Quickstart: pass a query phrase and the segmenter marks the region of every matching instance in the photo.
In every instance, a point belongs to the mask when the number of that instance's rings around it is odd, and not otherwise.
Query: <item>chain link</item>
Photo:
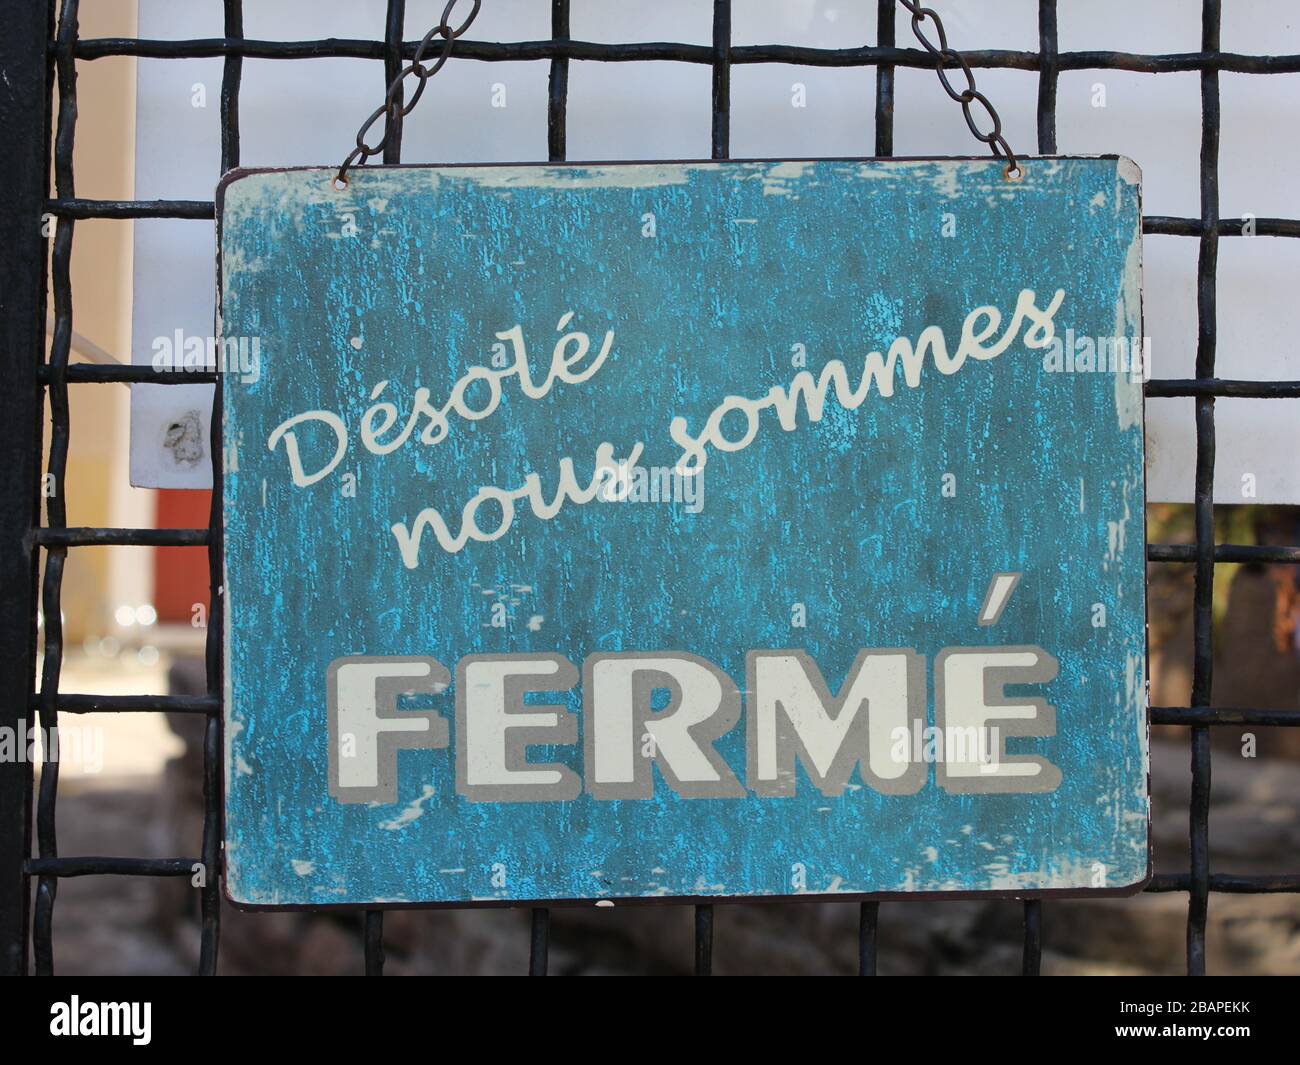
[[[449,0],[438,23],[421,41],[410,64],[401,70],[389,86],[384,103],[361,125],[356,138],[356,146],[343,161],[334,180],[337,187],[347,186],[347,172],[355,165],[364,165],[372,157],[381,153],[405,116],[417,105],[430,78],[441,70],[449,57],[455,40],[463,35],[476,18],[481,6],[481,0],[472,0],[472,8],[461,24],[453,30],[449,20],[459,0]],[[935,69],[942,87],[950,98],[961,105],[965,121],[973,136],[989,147],[995,157],[1005,158],[1004,177],[1017,181],[1023,172],[1002,131],[1002,121],[990,100],[976,88],[974,76],[963,55],[950,47],[938,13],[914,0],[898,0],[910,14],[912,31],[917,40],[935,59]],[[384,133],[376,143],[371,144],[365,139],[376,123],[387,116]],[[419,81],[406,104],[400,103],[403,85],[410,76]],[[947,70],[954,65],[965,79],[965,89],[955,89]],[[436,59],[431,66],[425,66],[424,61],[436,37],[442,40]],[[982,132],[974,112],[974,104],[982,109],[990,127]],[[937,44],[921,29],[927,20],[932,23]]]
[[[365,165],[370,158],[383,152],[390,138],[399,127],[401,120],[410,113],[418,103],[430,78],[438,73],[448,60],[455,40],[462,36],[473,22],[481,8],[481,0],[472,0],[472,9],[460,25],[453,30],[449,20],[459,0],[449,0],[444,9],[439,23],[430,30],[421,41],[410,64],[401,70],[389,86],[384,103],[361,126],[356,137],[356,146],[343,161],[334,179],[336,187],[347,186],[347,172],[355,165]],[[375,124],[387,115],[388,120],[382,137],[374,144],[367,143],[366,138]],[[400,102],[404,82],[411,77],[417,78],[417,85],[405,105]],[[425,66],[424,61],[435,39],[440,37],[443,41],[432,66]]]
[[[974,75],[962,54],[949,46],[943,25],[937,12],[920,4],[917,0],[898,0],[910,14],[912,31],[918,42],[935,58],[935,69],[943,89],[950,98],[961,105],[965,120],[973,136],[988,146],[995,157],[1004,157],[1007,161],[1002,173],[1009,180],[1018,180],[1024,173],[1002,132],[1002,123],[999,115],[987,97],[976,89]],[[966,87],[960,91],[954,88],[946,68],[955,65],[965,79]],[[982,132],[972,109],[976,104],[983,109],[990,127],[986,132]],[[927,20],[931,22],[938,40],[936,45],[921,28]]]

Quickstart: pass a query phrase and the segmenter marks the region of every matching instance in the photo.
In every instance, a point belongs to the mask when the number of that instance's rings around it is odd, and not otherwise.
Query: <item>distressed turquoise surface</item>
[[[1044,373],[1042,353],[1021,346],[943,377],[927,362],[921,385],[844,412],[831,399],[824,421],[783,433],[769,411],[750,448],[709,458],[702,512],[662,504],[569,506],[545,523],[523,506],[505,537],[448,556],[427,533],[416,570],[403,567],[389,526],[433,505],[453,520],[480,485],[516,486],[532,471],[552,490],[559,456],[570,456],[585,482],[598,444],[645,442],[643,465],[673,465],[669,420],[681,414],[695,430],[727,394],[757,396],[792,379],[791,346],[802,343],[814,374],[832,357],[860,367],[864,354],[938,324],[953,344],[970,310],[991,303],[1009,317],[1020,289],[1067,292],[1055,322],[1058,335],[1140,337],[1139,187],[1133,165],[1112,159],[1030,160],[1023,183],[1006,184],[995,161],[355,170],[346,192],[331,191],[326,171],[246,173],[225,186],[221,226],[223,333],[260,339],[261,379],[225,378],[225,553],[227,609],[227,889],[246,904],[793,894],[791,868],[805,868],[807,892],[1016,891],[1089,887],[1101,862],[1111,889],[1139,883],[1148,871],[1141,384],[1109,373]],[[431,655],[451,669],[470,652],[559,652],[577,666],[594,651],[683,649],[715,662],[743,689],[746,651],[803,647],[836,690],[860,647],[913,647],[924,656],[931,700],[934,658],[944,647],[1039,644],[1060,660],[1057,679],[1026,691],[1056,706],[1056,736],[1007,741],[1011,752],[1042,754],[1063,771],[1056,792],[1024,795],[948,795],[931,780],[914,796],[885,796],[860,786],[828,799],[801,773],[796,797],[681,800],[659,779],[653,800],[480,805],[454,793],[454,749],[401,751],[397,804],[344,806],[327,795],[326,666],[340,655]],[[499,411],[475,425],[454,421],[445,442],[373,456],[358,445],[360,422],[380,381],[404,414],[419,385],[440,401],[471,365],[489,365],[495,333],[520,324],[539,380],[566,312],[595,342],[614,329],[613,353],[593,379],[530,401],[507,383]],[[338,413],[351,439],[337,471],[305,489],[292,485],[283,449],[269,451],[266,438],[285,419],[314,408]],[[976,626],[988,580],[999,570],[1025,574],[998,625]],[[744,782],[744,718],[717,747]],[[579,744],[531,750],[530,758],[583,768]],[[302,436],[304,462],[323,462],[326,438]],[[793,603],[806,604],[807,628],[791,628]],[[489,625],[502,592],[509,626]],[[429,703],[454,719],[450,692]],[[1092,626],[1094,603],[1106,605],[1107,626]],[[944,474],[955,475],[956,497],[941,495]]]

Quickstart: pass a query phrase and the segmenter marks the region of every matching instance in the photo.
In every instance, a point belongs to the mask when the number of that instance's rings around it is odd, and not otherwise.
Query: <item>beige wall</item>
[[[153,524],[154,493],[128,487],[129,389],[123,385],[72,385],[70,391],[71,437],[67,476],[68,521],[70,525],[140,526]],[[134,151],[135,59],[126,56],[78,63],[78,113],[74,161],[77,196],[95,199],[128,199],[134,194]],[[74,331],[121,361],[130,360],[132,221],[88,220],[76,224],[72,269]],[[152,551],[140,548],[81,548],[70,551],[64,581],[63,607],[67,639],[72,642],[111,631],[113,612],[120,603],[139,605],[152,599]],[[136,0],[97,0],[81,7],[80,24],[82,37],[135,36]],[[84,361],[74,349],[73,361]]]

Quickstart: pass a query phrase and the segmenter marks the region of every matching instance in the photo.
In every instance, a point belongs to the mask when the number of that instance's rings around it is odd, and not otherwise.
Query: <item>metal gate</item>
[[[27,761],[0,762],[0,971],[28,972],[30,946],[39,975],[52,972],[52,923],[59,880],[79,876],[190,877],[196,862],[214,874],[221,862],[221,615],[219,501],[206,529],[168,530],[68,527],[63,486],[70,438],[69,387],[137,382],[173,384],[215,381],[216,376],[138,366],[69,365],[73,307],[69,264],[77,220],[157,218],[212,219],[212,201],[93,201],[76,197],[72,155],[77,121],[76,65],[114,55],[176,60],[224,56],[221,98],[221,169],[240,164],[240,79],[244,57],[296,60],[341,56],[376,60],[376,96],[418,47],[402,40],[406,0],[388,0],[386,22],[375,40],[254,41],[243,36],[242,0],[224,0],[224,37],[205,40],[80,39],[77,0],[9,0],[0,43],[0,114],[8,156],[0,180],[7,209],[0,216],[0,359],[0,648],[0,726],[15,727],[34,712],[44,730],[54,726],[61,712],[189,713],[204,716],[204,822],[194,855],[159,859],[59,855],[55,829],[59,763],[46,763],[33,803],[33,770]],[[1216,398],[1300,399],[1300,381],[1223,380],[1215,377],[1217,252],[1220,238],[1243,235],[1247,220],[1219,217],[1220,71],[1259,74],[1300,73],[1300,56],[1240,55],[1220,51],[1221,0],[1203,0],[1200,52],[1156,55],[1058,51],[1057,0],[1038,0],[1038,50],[964,52],[970,66],[1038,71],[1037,152],[1056,153],[1056,97],[1059,72],[1088,69],[1158,74],[1199,70],[1201,86],[1200,218],[1147,216],[1143,232],[1198,239],[1196,377],[1147,383],[1148,398],[1191,397],[1195,402],[1195,543],[1149,545],[1149,562],[1194,566],[1194,666],[1190,707],[1151,707],[1151,723],[1187,727],[1191,745],[1190,868],[1157,872],[1147,891],[1187,893],[1187,970],[1204,974],[1207,911],[1211,892],[1300,892],[1300,873],[1251,876],[1212,874],[1209,861],[1210,727],[1300,725],[1300,716],[1284,711],[1216,706],[1212,694],[1211,630],[1215,563],[1300,563],[1300,547],[1216,545],[1213,500]],[[207,641],[207,694],[199,696],[63,695],[62,576],[68,551],[90,545],[181,547],[208,551],[212,598]],[[895,43],[896,0],[877,0],[877,45],[831,49],[780,45],[731,45],[731,0],[713,0],[713,44],[589,43],[570,39],[570,0],[551,0],[551,40],[524,42],[455,41],[451,57],[479,61],[543,61],[549,64],[548,158],[565,160],[568,61],[668,61],[709,65],[712,71],[712,158],[729,155],[730,74],[733,64],[764,63],[876,68],[875,153],[893,154],[895,68],[934,66],[931,54]],[[216,874],[201,889],[201,973],[215,972],[222,904]],[[1044,933],[1044,903],[1024,901],[1023,974],[1038,974]],[[860,972],[874,974],[879,902],[861,903],[859,943]],[[383,973],[383,912],[371,911],[364,918],[364,964],[367,974]],[[695,970],[711,972],[714,905],[696,905]],[[530,973],[546,974],[549,910],[533,908]],[[1258,218],[1253,231],[1266,236],[1300,238],[1300,219]],[[220,406],[213,416],[213,483],[221,484]],[[384,163],[401,161],[401,130],[395,128],[385,140]],[[52,293],[54,329],[47,360],[44,340],[48,293]],[[38,608],[44,619],[44,658],[36,677]],[[58,219],[50,252],[41,222],[48,215]],[[41,455],[48,403],[50,453]]]

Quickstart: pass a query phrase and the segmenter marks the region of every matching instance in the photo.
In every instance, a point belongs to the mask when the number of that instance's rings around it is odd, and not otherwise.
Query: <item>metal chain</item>
[[[912,32],[921,45],[934,57],[936,73],[944,90],[951,99],[961,105],[965,120],[973,136],[988,146],[995,157],[1003,157],[1008,161],[1002,173],[1009,180],[1019,180],[1024,171],[1002,133],[1002,124],[999,115],[987,97],[976,89],[974,77],[969,65],[961,53],[949,47],[943,25],[937,12],[913,0],[898,0],[910,14]],[[972,104],[979,104],[987,115],[992,127],[986,133],[981,131],[972,113]],[[964,77],[967,86],[960,91],[955,90],[945,69],[954,64]],[[937,45],[927,38],[921,27],[928,18],[933,23],[938,39]]]
[[[475,19],[481,6],[481,0],[472,0],[472,9],[462,23],[453,29],[448,21],[459,0],[449,0],[444,9],[439,23],[426,34],[417,48],[412,62],[400,71],[389,86],[384,103],[361,125],[356,138],[356,147],[343,161],[334,180],[336,186],[347,186],[347,172],[355,165],[365,165],[370,158],[383,152],[389,139],[400,126],[400,121],[412,111],[420,100],[429,78],[438,73],[448,60],[455,40],[463,35]],[[367,143],[366,138],[375,123],[388,115],[383,136],[373,145]],[[411,75],[418,79],[418,83],[409,100],[403,105],[398,101],[404,83]],[[442,44],[436,60],[427,68],[423,62],[436,36],[442,38]]]
[[[449,57],[455,40],[465,33],[479,12],[482,0],[472,0],[472,10],[455,30],[448,21],[459,0],[449,0],[438,23],[421,41],[410,64],[402,70],[389,86],[384,103],[361,125],[356,138],[356,146],[343,162],[334,180],[337,185],[347,185],[347,172],[355,165],[364,165],[372,157],[381,153],[401,121],[419,102],[429,78],[439,72]],[[977,90],[971,68],[961,53],[949,47],[944,28],[938,13],[914,0],[898,0],[911,16],[912,31],[917,40],[935,59],[935,69],[943,89],[951,99],[960,104],[968,127],[975,138],[989,146],[994,156],[1008,160],[1003,172],[1008,179],[1017,180],[1024,173],[1003,134],[1000,116],[986,96]],[[409,100],[403,106],[398,100],[405,79],[412,76],[419,81]],[[946,68],[954,64],[964,77],[967,86],[959,91],[952,86]],[[377,122],[388,116],[383,136],[373,145],[367,143],[366,136]],[[982,107],[991,125],[987,132],[981,131],[971,110],[974,103]],[[422,63],[436,37],[442,37],[442,45],[436,60],[429,68]],[[933,23],[938,43],[932,42],[921,29],[927,19]]]

